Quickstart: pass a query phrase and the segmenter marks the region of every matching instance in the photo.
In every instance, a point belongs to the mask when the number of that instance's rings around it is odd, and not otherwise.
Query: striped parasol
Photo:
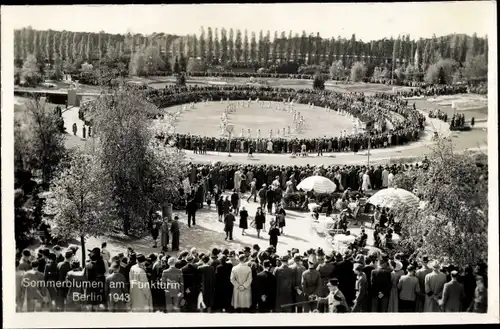
[[[405,205],[417,208],[420,201],[418,197],[412,193],[406,190],[398,188],[386,188],[376,193],[371,197],[366,202],[376,206],[391,208],[397,205]]]
[[[314,192],[321,193],[330,193],[335,192],[337,187],[335,183],[334,183],[329,179],[325,177],[321,176],[312,176],[305,179],[298,184],[297,189],[300,189],[304,191],[309,191],[313,190]]]

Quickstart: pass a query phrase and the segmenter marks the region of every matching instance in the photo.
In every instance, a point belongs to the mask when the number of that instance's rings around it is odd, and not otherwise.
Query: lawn
[[[269,102],[265,102],[265,108],[261,108],[257,102],[252,102],[249,108],[239,108],[233,113],[229,114],[228,118],[234,126],[233,137],[239,137],[242,128],[244,131],[243,137],[247,137],[247,129],[251,129],[251,137],[257,137],[257,130],[261,129],[261,137],[269,137],[269,130],[273,130],[273,136],[276,136],[276,130],[285,128],[287,133],[289,125],[292,129],[292,134],[286,137],[296,138],[314,138],[326,136],[339,136],[341,132],[345,130],[350,134],[354,123],[349,119],[339,114],[335,111],[327,112],[322,108],[311,108],[304,104],[295,104],[294,107],[304,117],[306,125],[305,131],[298,133],[293,133],[293,115],[285,111],[277,110],[278,102],[271,102],[271,108],[267,108]],[[226,102],[210,102],[206,103],[197,103],[194,109],[189,109],[183,112],[177,126],[176,131],[180,133],[188,133],[196,135],[216,137],[220,137],[220,128],[221,116],[228,103]],[[179,106],[167,108],[167,111],[175,112],[179,110]],[[239,102],[228,102],[233,104]]]

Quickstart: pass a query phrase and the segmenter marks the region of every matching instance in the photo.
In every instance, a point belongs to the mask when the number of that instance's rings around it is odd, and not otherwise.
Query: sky
[[[319,32],[323,38],[338,37],[350,38],[352,34],[356,34],[356,38],[365,41],[394,37],[400,34],[410,34],[411,38],[439,36],[455,33],[463,33],[471,35],[475,32],[480,36],[486,36],[496,20],[494,3],[490,1],[462,1],[458,2],[381,3],[313,4],[255,4],[245,5],[235,4],[167,5],[73,6],[29,6],[3,7],[1,11],[13,16],[13,28],[31,27],[42,30],[48,29],[81,32],[96,32],[103,31],[114,34],[123,34],[129,32],[145,34],[164,33],[180,35],[193,34],[199,35],[201,27],[242,29],[255,32],[271,30],[271,38],[275,31],[285,31],[287,36],[290,31],[301,34],[303,30],[308,34]]]

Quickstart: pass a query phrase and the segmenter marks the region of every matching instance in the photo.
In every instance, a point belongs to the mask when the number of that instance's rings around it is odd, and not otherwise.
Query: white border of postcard
[[[15,257],[13,195],[13,107],[14,100],[13,89],[13,32],[12,23],[16,18],[16,7],[1,6],[1,33],[2,84],[1,97],[2,109],[1,113],[2,157],[2,264],[3,312],[4,328],[55,328],[71,326],[77,328],[106,327],[129,327],[170,326],[174,327],[242,326],[272,325],[276,326],[323,325],[366,325],[383,324],[391,325],[430,324],[454,324],[499,323],[499,318],[498,225],[498,152],[497,55],[496,3],[491,2],[490,32],[488,36],[489,43],[488,128],[489,200],[489,269],[488,314],[461,313],[453,314],[444,313],[382,314],[367,313],[359,314],[292,314],[221,314],[181,313],[177,314],[143,313],[16,313],[14,300],[15,292],[15,270],[13,265]],[[462,19],[466,20],[469,14],[465,13]]]

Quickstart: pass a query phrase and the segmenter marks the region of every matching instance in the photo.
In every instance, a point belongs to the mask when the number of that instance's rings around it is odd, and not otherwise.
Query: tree
[[[232,28],[231,27],[229,31],[228,46],[228,61],[233,61],[234,59],[234,33]]]
[[[257,47],[256,36],[255,32],[253,32],[251,33],[250,52],[250,61],[255,62],[257,62],[257,52],[258,54]]]
[[[333,62],[330,68],[330,76],[332,80],[341,79],[345,76],[344,75],[345,70],[341,60],[336,60],[338,61]]]
[[[55,80],[59,81],[60,80],[63,78],[63,68],[63,64],[61,59],[60,56],[57,55],[54,60],[54,74],[52,78]]]
[[[152,75],[159,71],[165,69],[165,64],[161,56],[159,48],[155,46],[149,46],[146,48],[142,48],[133,54],[130,59],[129,71],[131,76],[147,76]]]
[[[437,63],[433,64],[427,69],[426,74],[424,79],[427,83],[450,84],[453,82],[453,75],[458,67],[458,63],[450,59],[440,59]]]
[[[36,85],[41,82],[42,78],[39,72],[39,68],[38,66],[36,57],[32,54],[28,54],[26,59],[23,64],[23,66],[21,72],[21,82],[23,82],[29,85]]]
[[[207,61],[208,63],[212,63],[214,56],[214,43],[213,39],[212,28],[208,26],[207,33],[208,38],[207,43]]]
[[[463,74],[466,79],[470,81],[486,81],[488,74],[488,65],[485,54],[482,55],[470,56],[466,60]]]
[[[25,137],[24,150],[25,154],[24,161],[28,169],[41,172],[41,177],[44,184],[49,183],[61,160],[66,154],[66,150],[64,144],[65,137],[60,128],[61,119],[40,99],[31,99],[26,102],[26,111],[23,117],[26,127],[23,133]]]
[[[175,74],[179,75],[181,71],[181,70],[177,56],[175,59],[174,68],[173,70]]]
[[[201,27],[201,31],[200,36],[198,41],[199,49],[199,56],[203,59],[207,58],[206,57],[206,51],[205,36],[205,32],[203,27]]]
[[[59,238],[79,237],[81,245],[82,259],[84,265],[87,251],[85,244],[86,238],[99,236],[108,233],[114,226],[115,220],[108,197],[112,192],[112,187],[97,157],[77,149],[72,155],[69,164],[53,181],[50,188],[51,195],[48,199],[45,209],[46,213],[54,214],[51,234]]]
[[[313,89],[318,90],[324,90],[325,88],[325,81],[322,75],[318,72],[317,72],[314,77],[313,84]]]
[[[356,82],[358,82],[365,78],[366,74],[366,68],[364,64],[360,62],[355,62],[352,67],[351,70],[351,81]]]
[[[214,53],[215,61],[218,63],[220,61],[221,57],[221,45],[219,41],[219,35],[217,27],[215,30],[214,47]],[[208,64],[212,65],[213,61]]]
[[[207,70],[207,66],[205,62],[200,59],[190,58],[188,61],[186,69],[186,72],[190,73],[197,72],[204,72]]]
[[[242,46],[243,48],[241,31],[238,29],[237,29],[236,34],[235,43],[234,41],[235,51],[235,60],[236,62],[240,62],[242,59],[242,55],[243,51]]]
[[[401,223],[402,230],[400,248],[412,253],[427,255],[431,258],[461,267],[474,264],[479,261],[486,261],[488,246],[488,190],[487,167],[477,162],[471,153],[454,153],[452,141],[439,139],[432,148],[432,153],[428,156],[429,164],[429,169],[398,174],[410,177],[396,178],[394,182],[407,181],[410,189],[412,180],[414,182],[413,189],[420,198],[427,205],[421,209],[411,209],[403,206],[395,212]]]
[[[226,32],[225,28],[223,28],[222,27],[221,32],[220,49],[221,47],[220,54],[220,59],[222,63],[226,63],[226,62],[228,59],[228,45]]]
[[[158,193],[155,189],[163,189],[173,194],[178,185],[155,185],[174,181],[180,177],[180,171],[184,165],[180,154],[170,155],[167,159],[160,157],[158,148],[153,148],[156,132],[153,128],[152,116],[162,113],[157,107],[147,101],[143,92],[135,87],[123,84],[110,89],[91,104],[90,113],[93,117],[97,139],[98,156],[104,172],[107,174],[114,189],[111,198],[116,210],[115,216],[120,219],[125,234],[143,234],[148,228],[148,215],[151,210],[157,209],[159,200]],[[167,166],[169,171],[160,170],[157,166]],[[167,203],[170,199],[163,199]]]
[[[243,62],[247,63],[249,58],[249,53],[250,53],[248,36],[248,32],[245,28],[244,34],[243,49]]]

